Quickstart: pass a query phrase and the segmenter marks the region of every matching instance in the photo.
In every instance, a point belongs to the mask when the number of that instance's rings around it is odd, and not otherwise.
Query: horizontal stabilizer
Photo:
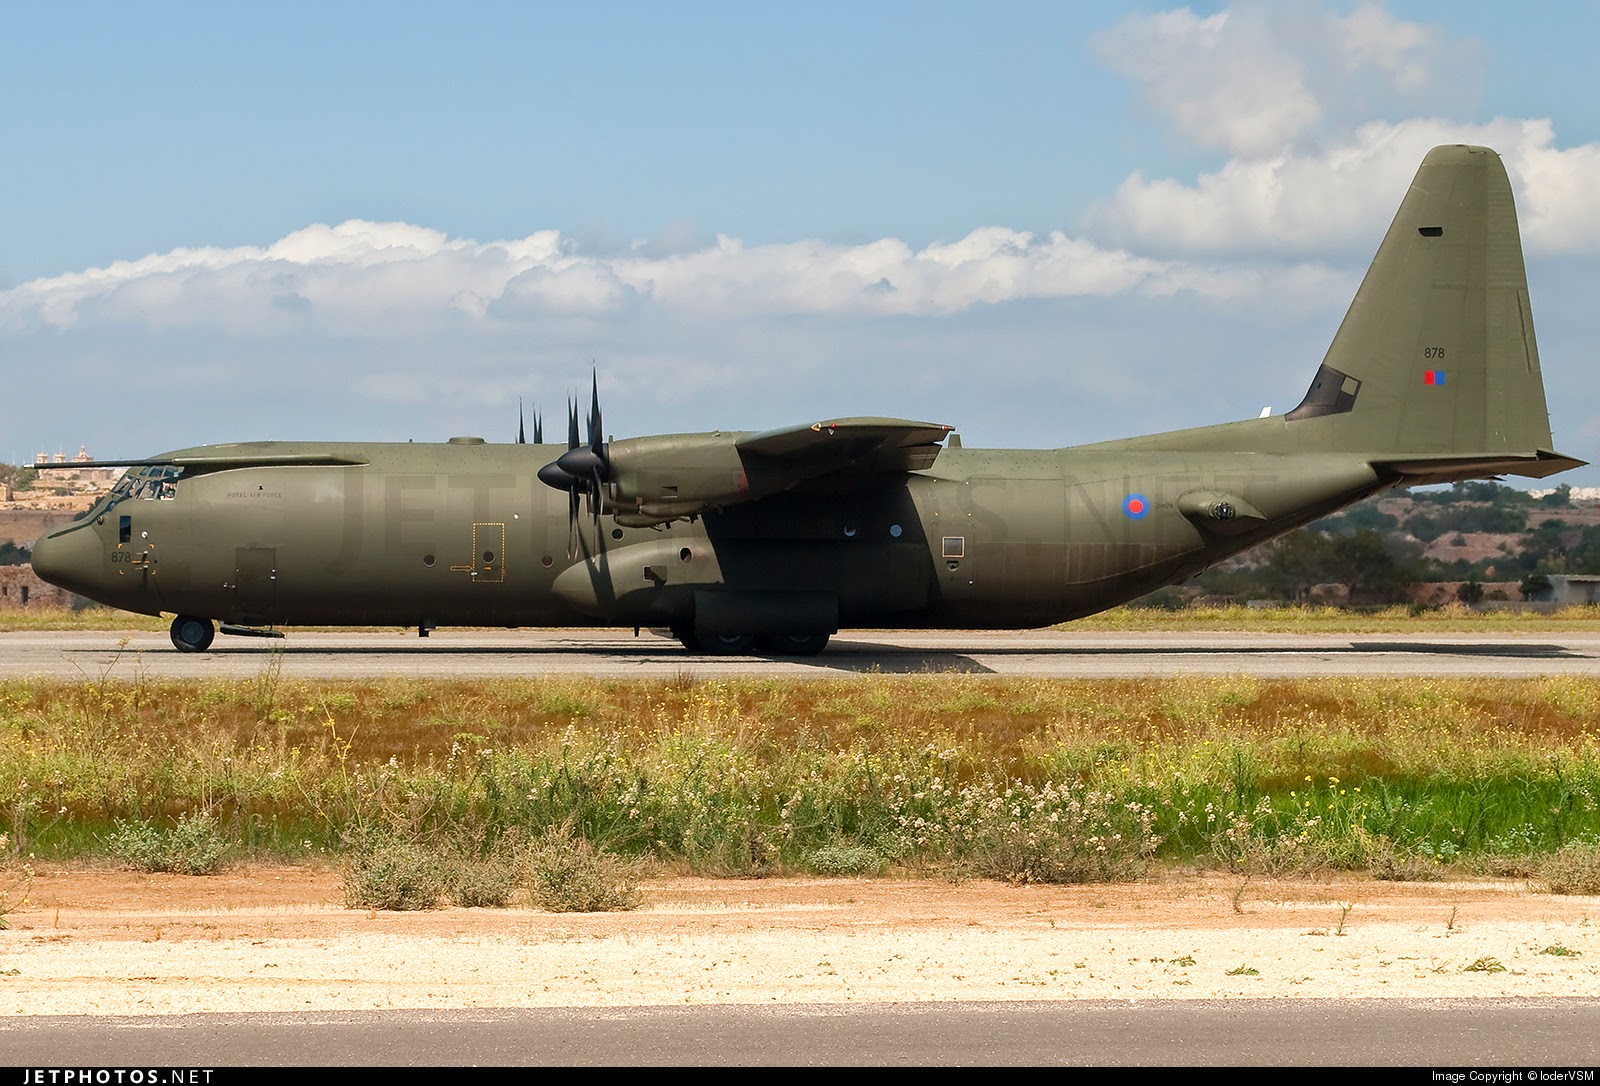
[[[1440,482],[1507,474],[1533,478],[1543,478],[1574,468],[1585,466],[1587,462],[1540,448],[1533,456],[1518,456],[1470,454],[1440,455],[1435,454],[1373,461],[1373,468],[1424,483]]]

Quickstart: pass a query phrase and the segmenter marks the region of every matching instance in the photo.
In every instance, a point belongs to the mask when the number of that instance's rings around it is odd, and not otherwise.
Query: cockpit
[[[113,489],[112,496],[121,495],[120,500],[128,498],[139,500],[170,500],[176,496],[178,481],[182,474],[183,468],[173,465],[148,465],[126,472]]]
[[[82,520],[92,516],[102,516],[122,502],[128,500],[171,500],[176,497],[178,484],[184,469],[176,465],[143,465],[128,469],[102,500],[89,510],[74,519]]]

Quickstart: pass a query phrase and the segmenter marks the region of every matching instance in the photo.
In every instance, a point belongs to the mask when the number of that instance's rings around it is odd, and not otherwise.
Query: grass
[[[0,831],[14,857],[104,856],[117,834],[152,833],[205,817],[229,855],[283,858],[323,852],[383,865],[378,884],[417,885],[405,899],[493,900],[506,892],[505,859],[560,828],[596,853],[708,874],[939,872],[1031,881],[1103,881],[1135,877],[1154,861],[1228,868],[1243,876],[1367,868],[1391,878],[1435,878],[1440,871],[1525,872],[1540,886],[1582,886],[1600,851],[1600,683],[1574,678],[1451,680],[1193,678],[1121,680],[869,675],[842,679],[605,681],[595,679],[292,681],[271,665],[248,680],[0,681]],[[459,857],[471,872],[440,870],[437,885],[406,875],[406,844],[425,855]],[[394,832],[381,850],[373,826]]]
[[[0,633],[11,632],[85,631],[140,632],[166,631],[170,623],[170,618],[142,615],[100,606],[78,608],[31,606],[0,610]]]

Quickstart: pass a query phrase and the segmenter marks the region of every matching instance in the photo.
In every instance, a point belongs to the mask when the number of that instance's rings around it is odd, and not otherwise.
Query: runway
[[[648,632],[600,630],[436,631],[428,638],[391,630],[380,632],[291,632],[283,639],[218,637],[211,650],[200,654],[178,653],[162,633],[66,632],[0,634],[0,677],[46,677],[60,679],[251,678],[271,668],[290,678],[483,678],[581,676],[606,678],[839,677],[862,674],[971,674],[1061,678],[1105,678],[1235,674],[1297,678],[1344,675],[1414,677],[1531,677],[1553,675],[1600,677],[1600,634],[1412,634],[1152,633],[847,631],[837,635],[822,654],[812,658],[703,656],[689,654],[674,640]]]
[[[231,1066],[798,1065],[1360,1066],[1509,1067],[1560,1073],[1594,1064],[1594,1002],[1585,1000],[1244,1000],[1211,1000],[804,1005],[357,1012],[310,1014],[203,1014],[153,1018],[84,1017],[22,1018],[0,1023],[0,1060],[12,1066],[227,1067]]]

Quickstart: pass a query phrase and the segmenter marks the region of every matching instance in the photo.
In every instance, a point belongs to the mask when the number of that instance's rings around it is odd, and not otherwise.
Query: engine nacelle
[[[612,441],[607,448],[610,470],[607,491],[608,504],[616,513],[660,521],[693,515],[710,508],[763,495],[752,493],[746,469],[736,443],[741,434],[726,432],[662,435]]]

